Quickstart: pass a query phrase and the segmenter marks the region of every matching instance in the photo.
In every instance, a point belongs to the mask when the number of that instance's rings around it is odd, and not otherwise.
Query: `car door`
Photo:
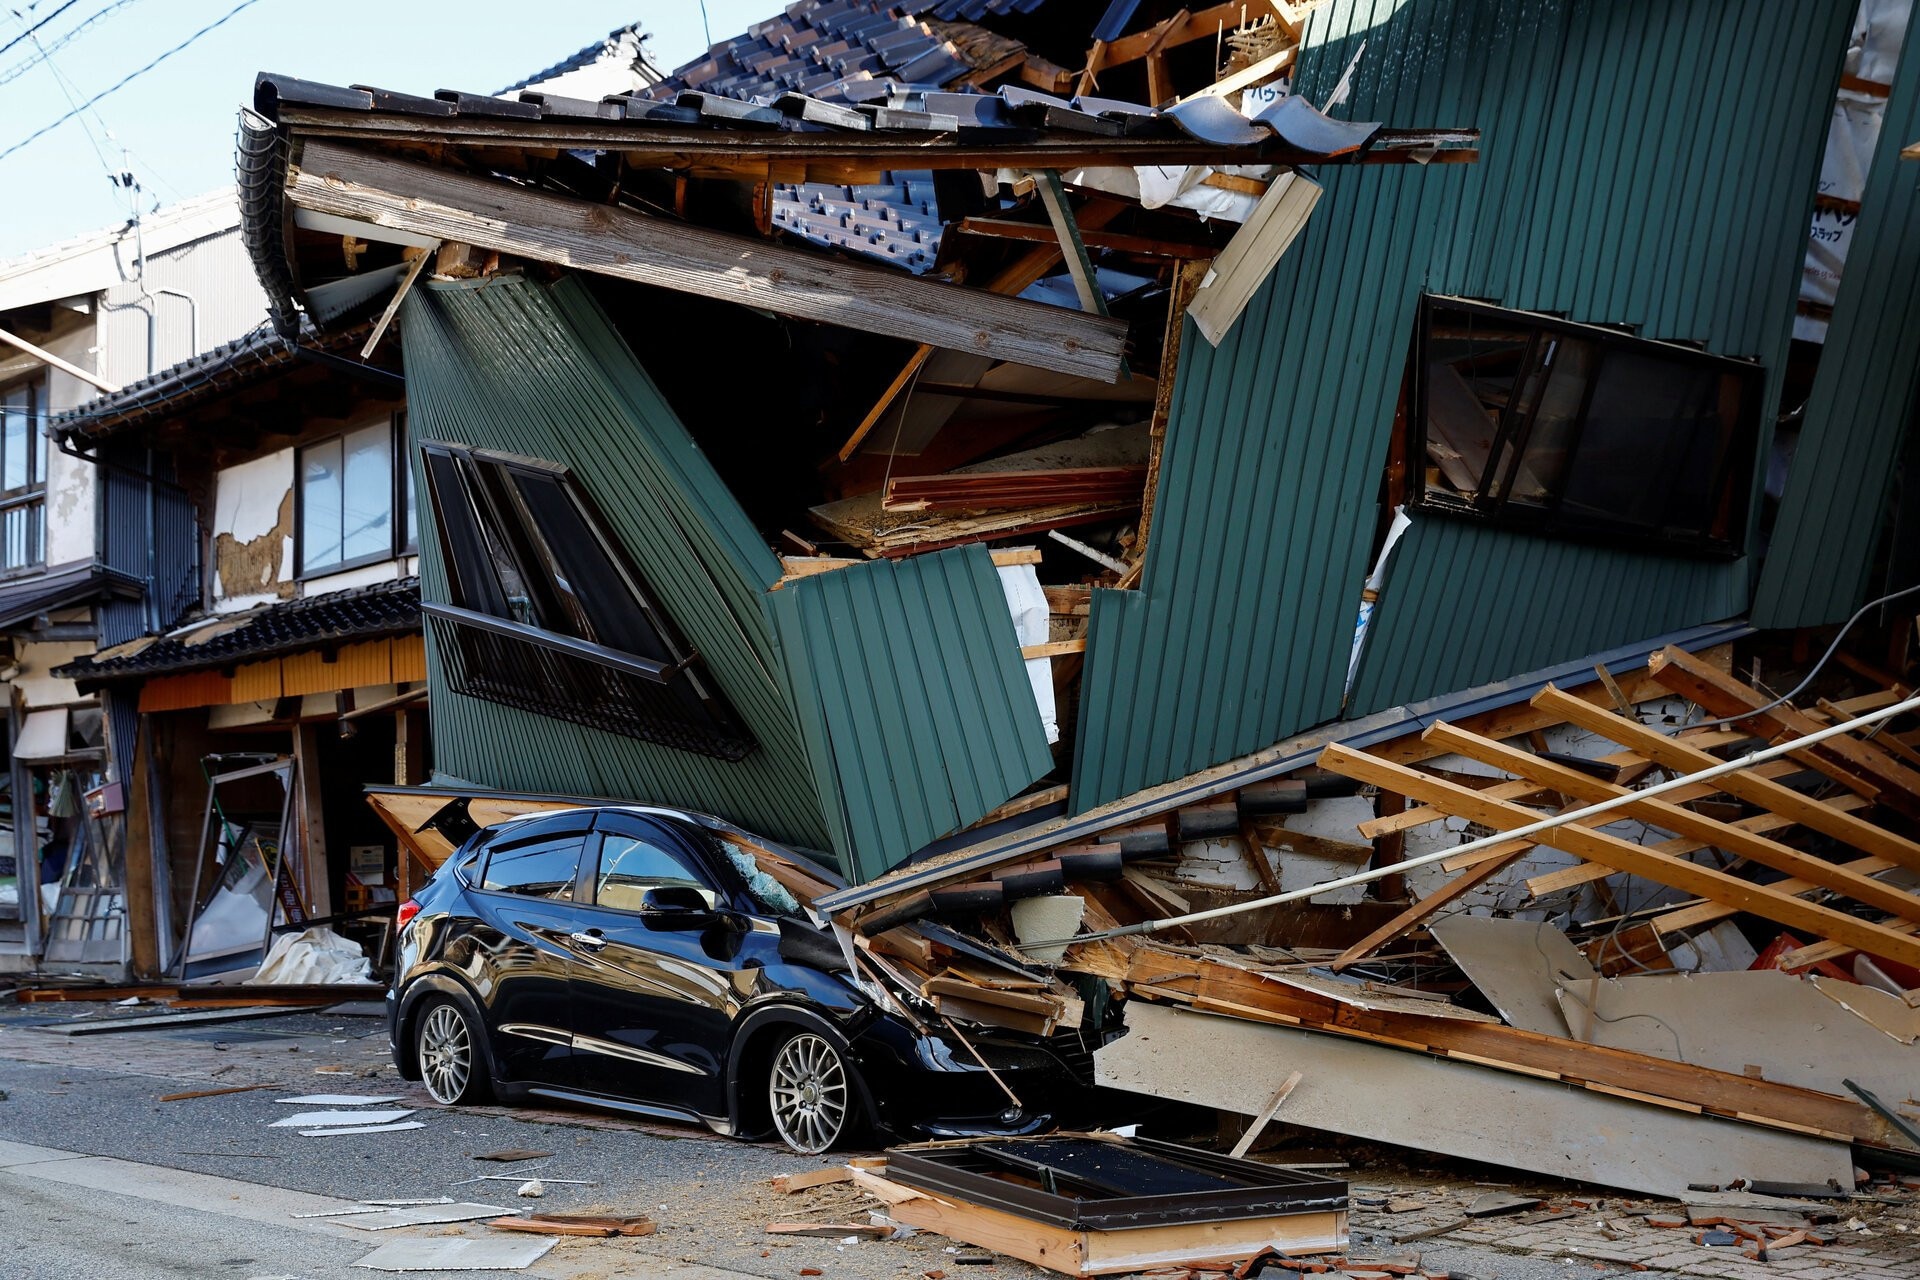
[[[576,894],[582,858],[594,816],[590,811],[575,811],[510,824],[491,840],[471,893],[475,908],[469,979],[480,993],[496,1068],[509,1080],[566,1087],[574,1085],[570,970],[577,951],[568,938],[578,929]]]
[[[752,927],[719,869],[671,825],[638,815],[602,812],[597,825],[593,863],[577,910],[581,935],[574,948],[573,988],[575,1067],[582,1089],[709,1117],[725,1114],[725,1062],[732,1022],[743,998],[740,964],[744,931]],[[649,910],[649,893],[660,890],[698,893],[708,910]]]

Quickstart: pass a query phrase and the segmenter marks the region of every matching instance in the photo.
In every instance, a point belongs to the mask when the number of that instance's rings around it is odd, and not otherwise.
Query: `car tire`
[[[775,1048],[768,1062],[766,1094],[776,1134],[791,1150],[804,1155],[821,1154],[846,1141],[860,1129],[862,1092],[853,1067],[837,1045],[818,1032],[803,1030],[786,1037]]]
[[[490,1098],[489,1067],[483,1036],[477,1023],[458,1002],[446,997],[431,997],[424,1002],[414,1021],[414,1048],[421,1079],[436,1102],[450,1106],[485,1102]]]

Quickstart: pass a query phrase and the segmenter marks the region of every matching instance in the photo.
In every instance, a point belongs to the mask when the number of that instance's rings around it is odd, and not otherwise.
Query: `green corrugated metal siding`
[[[1844,0],[1595,3],[1591,0],[1337,0],[1310,20],[1299,87],[1321,101],[1365,40],[1348,116],[1400,125],[1477,125],[1484,131],[1479,165],[1324,170],[1327,191],[1309,227],[1216,351],[1188,327],[1141,591],[1095,593],[1073,789],[1076,811],[1221,761],[1337,717],[1393,415],[1421,291],[1463,294],[1597,322],[1638,324],[1647,336],[1704,340],[1712,350],[1767,359],[1774,402],[1825,129],[1852,7]],[[1377,667],[1362,674],[1373,705],[1428,696],[1604,647],[1624,628],[1649,633],[1739,610],[1746,571],[1560,544],[1546,556],[1530,541],[1430,519],[1401,555],[1378,613],[1372,652],[1421,653],[1426,664],[1417,681]],[[1529,609],[1541,568],[1581,581],[1612,574],[1620,584],[1609,593],[1569,593],[1569,614],[1542,622]],[[1443,595],[1433,574],[1409,586],[1406,564],[1455,565],[1478,556],[1466,587]]]
[[[797,722],[789,709],[778,652],[759,597],[780,574],[779,564],[585,289],[569,278],[550,286],[507,277],[483,285],[417,288],[402,311],[410,420],[416,436],[539,457],[569,466],[593,495],[666,609],[696,648],[759,745],[745,760],[731,764],[449,693],[432,660],[437,769],[483,786],[664,802],[716,812],[779,839],[827,848],[829,837]],[[422,538],[423,594],[430,600],[447,600],[445,574],[435,538]]]
[[[1920,165],[1899,158],[1900,148],[1920,137],[1920,55],[1901,58],[1828,331],[1772,541],[1755,594],[1752,620],[1765,627],[1809,626],[1842,621],[1864,600],[1899,452],[1920,390]]]
[[[897,561],[875,561],[799,580],[765,597],[782,644],[788,673],[835,847],[847,851],[856,879],[878,874],[933,840],[976,820],[1051,769],[1052,760],[996,571],[984,546],[974,545]]]

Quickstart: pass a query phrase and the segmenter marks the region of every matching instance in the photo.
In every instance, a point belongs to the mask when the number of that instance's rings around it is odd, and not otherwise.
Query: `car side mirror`
[[[671,885],[647,889],[642,897],[641,912],[651,927],[671,929],[702,928],[712,921],[714,913],[702,892],[689,886]]]

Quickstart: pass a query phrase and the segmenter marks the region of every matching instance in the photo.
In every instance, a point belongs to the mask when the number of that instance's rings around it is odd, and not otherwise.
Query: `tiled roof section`
[[[126,679],[222,667],[345,642],[420,631],[419,578],[411,578],[273,604],[240,614],[217,615],[171,635],[141,637],[57,668],[53,674],[81,682],[84,688]]]
[[[935,263],[942,227],[935,201],[930,172],[891,172],[887,184],[843,185],[821,183],[775,184],[771,212],[775,225],[813,242],[888,261],[919,273]]]
[[[582,97],[589,96],[589,86],[600,85],[600,92],[591,96],[635,91],[657,82],[661,75],[646,56],[647,35],[638,22],[612,31],[603,39],[580,50],[571,56],[499,91],[501,97],[523,90],[533,89]]]
[[[944,85],[971,69],[951,46],[912,13],[919,11],[971,8],[964,0],[946,0],[946,4],[883,4],[870,0],[798,0],[782,13],[748,28],[745,33],[713,45],[704,56],[678,68],[653,92],[669,101],[678,90],[693,89],[748,100],[771,99],[789,90],[829,100],[845,100],[844,82],[888,77],[908,84]],[[1001,8],[1013,8],[1013,0],[1002,0]]]
[[[128,384],[116,392],[96,397],[80,406],[51,416],[48,423],[55,434],[84,446],[145,419],[164,416],[225,392],[254,384],[291,365],[298,357],[294,344],[284,339],[265,323],[249,333]],[[334,352],[357,347],[370,328],[366,321],[322,334],[303,333],[302,345]]]

